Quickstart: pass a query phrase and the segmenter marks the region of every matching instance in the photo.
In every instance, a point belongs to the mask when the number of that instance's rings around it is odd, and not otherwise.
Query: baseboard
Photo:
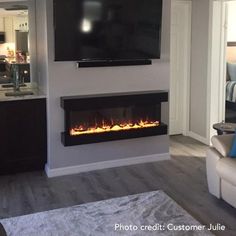
[[[132,165],[144,163],[155,162],[157,161],[168,160],[170,159],[170,154],[168,153],[165,153],[161,154],[156,154],[143,156],[126,158],[124,159],[112,160],[92,163],[66,167],[60,168],[50,169],[50,168],[47,163],[45,166],[45,171],[47,175],[49,178],[54,177],[66,175],[76,174],[84,172],[88,172],[90,171],[103,169],[116,167]]]
[[[207,144],[205,145],[209,145],[207,138],[201,136],[191,131],[189,131],[188,133],[187,131],[187,136],[188,136],[201,142],[202,143]]]

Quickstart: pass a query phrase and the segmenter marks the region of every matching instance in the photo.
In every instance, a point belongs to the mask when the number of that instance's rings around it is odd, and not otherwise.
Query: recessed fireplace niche
[[[149,91],[145,92],[136,92],[111,94],[61,97],[61,106],[64,110],[65,116],[65,131],[61,135],[63,146],[68,146],[102,142],[116,140],[142,137],[167,134],[167,125],[161,121],[161,102],[168,102],[168,92],[162,91]]]

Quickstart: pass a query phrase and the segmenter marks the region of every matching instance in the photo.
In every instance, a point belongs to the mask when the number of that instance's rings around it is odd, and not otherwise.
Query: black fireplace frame
[[[156,127],[152,127],[141,129],[125,130],[119,131],[115,131],[100,133],[87,134],[75,136],[71,136],[69,133],[70,127],[70,111],[79,111],[88,110],[88,103],[90,109],[101,109],[109,107],[115,107],[126,106],[130,104],[134,104],[143,105],[147,104],[150,105],[160,104],[163,102],[168,102],[168,91],[154,90],[156,91],[149,91],[135,92],[123,93],[101,94],[92,95],[76,96],[71,96],[61,97],[61,106],[64,110],[65,131],[61,133],[61,140],[64,146],[70,146],[93,143],[118,140],[135,138],[151,136],[160,135],[166,135],[168,132],[168,126],[163,123]]]

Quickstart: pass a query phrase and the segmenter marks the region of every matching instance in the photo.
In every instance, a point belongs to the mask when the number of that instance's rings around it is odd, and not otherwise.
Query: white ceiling
[[[27,16],[28,14],[28,10],[20,10],[8,11],[3,8],[0,8],[0,17],[15,16]]]

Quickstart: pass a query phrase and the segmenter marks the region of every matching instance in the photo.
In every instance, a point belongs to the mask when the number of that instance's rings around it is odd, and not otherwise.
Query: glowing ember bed
[[[161,121],[161,102],[168,102],[168,92],[164,91],[148,91],[144,92],[140,92],[120,93],[95,95],[64,97],[61,98],[61,106],[65,112],[65,132],[62,133],[62,143],[66,146],[85,144],[116,140],[142,137],[167,134],[167,125]]]

